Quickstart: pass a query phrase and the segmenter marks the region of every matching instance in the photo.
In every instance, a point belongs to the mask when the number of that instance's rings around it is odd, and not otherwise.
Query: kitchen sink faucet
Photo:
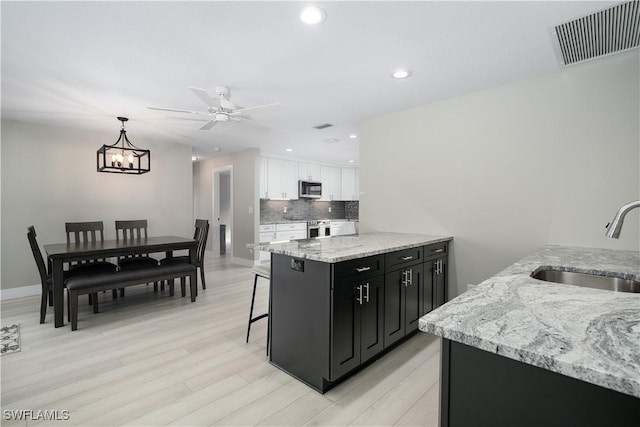
[[[640,207],[640,200],[634,201],[624,205],[618,211],[611,222],[606,225],[606,236],[613,238],[619,238],[620,232],[622,227],[623,221],[627,213],[633,209]]]

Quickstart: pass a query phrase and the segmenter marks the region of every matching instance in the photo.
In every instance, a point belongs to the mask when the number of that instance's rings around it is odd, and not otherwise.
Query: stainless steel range
[[[312,220],[307,222],[307,238],[312,239],[312,238],[327,237],[331,236],[330,220]]]

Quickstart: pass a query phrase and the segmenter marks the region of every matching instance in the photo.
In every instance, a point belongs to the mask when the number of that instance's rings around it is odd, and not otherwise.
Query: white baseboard
[[[41,290],[42,288],[40,284],[35,285],[20,287],[4,289],[0,290],[0,300],[7,300],[26,297],[30,296],[41,295]]]

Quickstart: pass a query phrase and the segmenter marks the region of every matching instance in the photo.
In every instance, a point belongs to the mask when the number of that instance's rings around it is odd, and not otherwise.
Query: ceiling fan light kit
[[[129,118],[123,117],[116,118],[122,123],[119,138],[113,145],[103,145],[97,152],[97,172],[129,174],[143,174],[150,171],[150,150],[142,149],[137,147],[129,141],[126,135],[125,123]]]

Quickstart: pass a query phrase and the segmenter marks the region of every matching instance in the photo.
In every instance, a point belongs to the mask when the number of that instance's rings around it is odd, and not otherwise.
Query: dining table
[[[47,255],[50,271],[52,278],[54,321],[55,328],[64,326],[64,267],[65,263],[103,258],[107,258],[131,255],[137,255],[164,252],[169,256],[175,250],[189,250],[190,263],[196,265],[197,261],[197,239],[174,236],[153,236],[130,239],[118,239],[90,242],[56,243],[44,245],[44,249]]]

